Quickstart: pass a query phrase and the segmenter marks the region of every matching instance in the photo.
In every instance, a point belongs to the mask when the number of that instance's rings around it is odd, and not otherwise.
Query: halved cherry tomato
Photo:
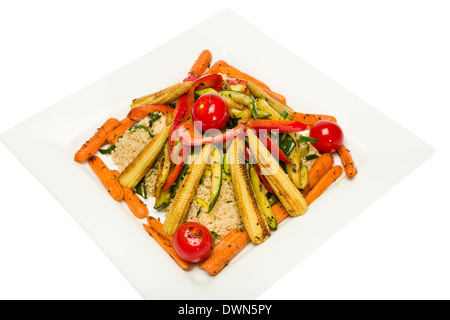
[[[173,241],[174,249],[182,259],[191,262],[198,262],[207,258],[212,250],[213,244],[213,238],[211,232],[204,226],[195,222],[187,222],[180,226],[174,234]]]
[[[203,131],[206,131],[210,129],[215,129],[219,130],[223,128],[227,123],[229,118],[228,111],[228,107],[224,99],[220,95],[213,93],[209,93],[203,95],[198,98],[194,105],[192,112],[192,117],[197,128]]]
[[[343,144],[344,134],[340,126],[336,123],[331,121],[325,120],[321,120],[316,122],[310,130],[310,137],[320,140],[318,142],[310,143],[321,153],[331,153],[338,150],[341,145]]]

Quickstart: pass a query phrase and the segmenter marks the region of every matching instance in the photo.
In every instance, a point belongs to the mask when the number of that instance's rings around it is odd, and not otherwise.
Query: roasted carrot
[[[310,114],[300,113],[296,112],[292,120],[296,121],[301,122],[308,125],[313,125],[317,122],[321,120],[328,120],[330,121],[337,122],[336,118],[332,116],[328,115],[316,114]]]
[[[319,157],[311,168],[308,172],[308,177],[309,181],[307,187],[302,190],[301,192],[304,196],[308,194],[311,190],[324,175],[333,167],[334,163],[334,159],[332,155],[328,153],[324,153]]]
[[[213,276],[218,274],[224,267],[228,265],[229,261],[242,249],[249,243],[250,239],[247,232],[243,230],[239,230],[237,236],[228,244],[224,246],[224,248],[203,262],[202,269],[203,269]]]
[[[229,65],[223,60],[218,60],[206,71],[205,75],[212,74],[220,73],[220,68]]]
[[[117,201],[122,201],[124,195],[122,187],[114,174],[99,157],[94,155],[89,158],[88,161],[89,164],[107,190],[111,197]]]
[[[282,204],[280,203],[282,202],[278,202],[271,206],[271,208],[273,213],[276,219],[278,224],[283,221],[283,220],[289,216],[289,214]]]
[[[338,165],[336,165],[327,172],[318,182],[306,196],[305,199],[308,204],[308,205],[314,202],[319,196],[323,194],[323,192],[342,175],[343,171],[343,170],[342,166]]]
[[[205,262],[222,250],[227,246],[231,244],[241,232],[241,229],[234,229],[227,233],[213,248],[208,258],[202,261],[198,262],[198,266],[203,269],[202,267]]]
[[[127,117],[123,119],[122,119],[117,127],[112,131],[110,133],[107,138],[108,143],[112,145],[114,145],[117,141],[126,131],[129,127],[136,123],[137,122]]]
[[[199,267],[207,271],[211,274],[214,275],[218,274],[241,249],[249,242],[249,238],[247,232],[241,229],[234,229],[224,236],[214,248],[207,259],[198,263]],[[281,203],[277,203],[272,206],[272,211],[278,223],[284,220],[289,214]],[[233,254],[233,249],[238,250]]]
[[[136,218],[141,219],[147,217],[149,212],[147,207],[145,204],[133,190],[122,186],[124,195],[123,194],[123,199],[129,208]],[[112,171],[114,175],[118,180],[120,174],[117,170]]]
[[[220,73],[227,75],[227,77],[232,78],[236,78],[253,82],[255,84],[263,90],[268,94],[279,101],[284,104],[286,104],[286,100],[284,96],[275,92],[271,91],[269,87],[264,83],[257,79],[239,70],[233,66],[226,64],[228,65],[223,65],[219,66],[219,69]]]
[[[343,144],[338,150],[338,154],[341,160],[347,177],[351,177],[355,176],[358,172],[358,171],[355,165],[351,154],[349,150]]]
[[[195,73],[198,77],[202,76],[209,67],[212,59],[212,55],[210,51],[208,50],[203,50],[200,54],[192,67],[190,71],[190,73]]]
[[[84,162],[90,158],[107,140],[109,133],[113,130],[119,125],[120,121],[114,118],[109,118],[96,132],[76,153],[74,157],[75,161],[80,163]]]
[[[169,254],[182,269],[186,271],[192,269],[193,265],[191,262],[188,262],[182,259],[176,252],[173,246],[173,243],[167,239],[162,235],[149,226],[145,224],[143,224],[144,227],[151,237],[155,239],[158,244]]]
[[[147,216],[147,221],[150,227],[151,228],[161,235],[161,236],[165,238],[171,242],[173,242],[173,236],[171,236],[167,234],[163,231],[163,224],[157,219],[151,216]]]

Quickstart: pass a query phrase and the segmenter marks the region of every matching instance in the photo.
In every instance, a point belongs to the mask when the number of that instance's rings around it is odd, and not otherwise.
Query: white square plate
[[[432,155],[433,149],[420,139],[381,114],[268,37],[230,10],[224,10],[151,52],[20,124],[3,135],[1,140],[56,198],[93,239],[142,296],[146,299],[247,299],[254,298],[398,182]],[[73,161],[73,154],[106,118],[125,116],[132,99],[161,89],[184,78],[194,59],[204,49],[210,49],[214,60],[222,59],[268,84],[272,89],[285,95],[289,105],[297,111],[335,115],[346,134],[344,142],[351,150],[360,173],[353,179],[342,178],[311,206],[305,216],[286,220],[267,242],[259,246],[247,245],[218,276],[212,277],[197,267],[188,272],[182,271],[146,232],[142,227],[142,222],[131,215],[127,207],[112,200],[87,164],[81,165]],[[151,215],[162,216],[158,212]]]

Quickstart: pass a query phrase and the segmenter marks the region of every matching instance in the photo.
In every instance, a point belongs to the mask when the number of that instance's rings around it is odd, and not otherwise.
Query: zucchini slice
[[[226,96],[230,98],[236,102],[241,104],[245,105],[250,108],[252,107],[252,102],[255,100],[250,96],[240,92],[228,90],[222,90],[224,91],[219,91],[219,95],[224,96]]]
[[[268,199],[265,194],[263,186],[259,177],[254,167],[249,165],[249,174],[252,187],[257,203],[260,208],[266,219],[267,223],[271,229],[277,229],[277,221],[271,209],[271,206]]]
[[[222,171],[223,163],[222,154],[220,150],[215,145],[211,152],[210,158],[211,180],[211,198],[209,206],[208,213],[212,211],[219,197],[222,183]]]
[[[218,94],[218,92],[212,88],[210,87],[209,87],[195,91],[195,95],[200,96],[205,95],[203,94],[213,93]]]
[[[305,189],[309,182],[308,168],[306,167],[308,166],[302,165],[300,169],[300,184],[299,189]]]
[[[169,188],[165,190],[161,190],[158,196],[155,201],[154,209],[161,209],[169,205],[172,194],[171,193],[171,188]]]

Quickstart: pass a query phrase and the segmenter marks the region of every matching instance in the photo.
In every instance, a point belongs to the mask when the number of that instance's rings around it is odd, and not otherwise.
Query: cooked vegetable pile
[[[205,49],[196,60],[187,77],[181,82],[159,91],[133,100],[128,115],[120,121],[114,118],[108,119],[76,153],[74,160],[79,163],[88,162],[113,199],[125,202],[137,219],[148,219],[144,228],[185,271],[191,269],[195,263],[212,275],[217,275],[248,242],[259,245],[268,239],[286,217],[296,217],[305,214],[309,206],[345,173],[347,177],[355,177],[357,170],[349,150],[343,144],[345,137],[334,116],[300,113],[287,106],[285,97],[270,90],[267,85],[221,60],[211,66],[212,54]],[[198,214],[202,210],[211,216],[217,206],[225,181],[230,181],[243,227],[233,229],[226,234],[218,235],[197,222],[187,222],[189,210],[195,201],[199,204]],[[113,153],[126,133],[142,130],[147,133],[145,144],[120,171],[108,168],[100,157]],[[168,211],[163,222],[150,215],[145,199],[147,199],[146,176],[152,169],[155,174],[152,194],[155,198],[154,209]],[[196,191],[208,170],[209,201],[195,197]],[[162,122],[162,128],[156,132],[152,126]],[[335,163],[334,153],[341,161],[341,165]]]

